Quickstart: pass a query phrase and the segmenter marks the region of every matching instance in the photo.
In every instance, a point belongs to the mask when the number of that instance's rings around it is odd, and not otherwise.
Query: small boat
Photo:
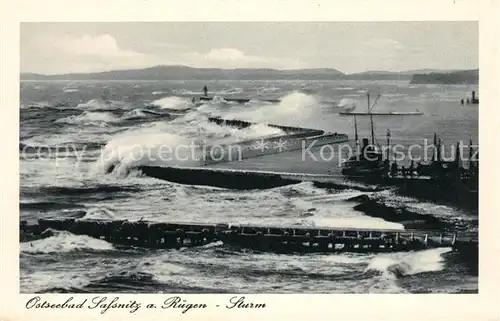
[[[353,178],[358,177],[370,177],[372,176],[379,177],[389,172],[389,166],[388,159],[384,160],[383,154],[376,148],[374,132],[373,117],[371,117],[371,145],[367,137],[363,139],[363,145],[360,151],[359,143],[356,118],[357,114],[373,116],[372,110],[380,97],[379,95],[372,106],[370,106],[370,94],[368,93],[367,95],[368,113],[350,113],[348,114],[354,116],[354,121],[355,139],[357,154],[350,157],[348,160],[341,163],[341,171],[342,175]],[[339,113],[343,115],[348,113]]]
[[[382,177],[389,172],[389,164],[388,160],[384,160],[382,153],[374,148],[374,146],[369,144],[366,137],[363,141],[363,146],[361,150],[358,154],[351,157],[346,161],[341,164],[341,174],[347,177],[352,178]]]

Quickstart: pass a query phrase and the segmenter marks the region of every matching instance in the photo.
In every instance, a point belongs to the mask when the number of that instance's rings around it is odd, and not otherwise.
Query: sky
[[[238,22],[212,22],[208,23],[178,22],[136,22],[89,23],[43,22],[39,23],[21,23],[20,49],[21,71],[48,74],[56,74],[74,72],[94,72],[110,70],[144,68],[159,65],[181,65],[204,68],[273,68],[278,69],[335,68],[347,74],[371,70],[399,71],[421,69],[478,69],[478,22]]]

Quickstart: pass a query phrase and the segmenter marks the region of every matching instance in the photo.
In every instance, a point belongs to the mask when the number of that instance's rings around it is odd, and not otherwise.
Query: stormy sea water
[[[401,227],[400,223],[386,221],[355,209],[360,196],[365,195],[390,209],[402,210],[432,216],[465,229],[477,229],[477,213],[442,204],[396,195],[393,191],[369,192],[353,188],[323,189],[307,183],[256,191],[238,191],[208,187],[180,185],[143,176],[133,167],[153,160],[137,154],[141,147],[156,152],[159,145],[173,147],[189,142],[225,143],[278,134],[278,129],[261,124],[240,130],[207,122],[209,115],[266,123],[313,128],[353,135],[353,119],[338,114],[340,106],[356,103],[359,110],[366,110],[366,92],[381,93],[376,111],[423,111],[423,116],[399,117],[375,117],[375,136],[384,143],[387,128],[391,130],[391,142],[406,145],[431,140],[435,131],[447,144],[454,145],[457,140],[478,142],[478,105],[461,105],[459,101],[477,89],[470,86],[412,85],[405,81],[220,81],[207,84],[215,100],[195,107],[190,99],[202,93],[203,82],[192,81],[134,82],[22,82],[20,120],[20,219],[33,223],[40,218],[114,219],[225,223],[258,223],[306,226]],[[48,238],[20,244],[20,285],[22,293],[45,292],[106,292],[185,293],[229,292],[252,293],[477,293],[477,271],[460,260],[450,247],[402,253],[364,254],[357,253],[284,255],[237,249],[218,243],[186,249],[148,249],[113,245],[105,241],[61,231]],[[338,159],[302,159],[301,151],[297,151],[214,165],[219,168],[316,173],[338,172]],[[169,165],[201,166],[189,159],[158,160],[153,161]],[[217,97],[253,98],[247,104],[228,104]],[[367,119],[357,119],[361,137],[370,134]],[[282,102],[272,105],[261,100],[277,98]]]

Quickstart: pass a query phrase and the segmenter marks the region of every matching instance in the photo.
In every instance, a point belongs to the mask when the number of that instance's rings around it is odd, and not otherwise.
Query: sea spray
[[[250,106],[241,111],[231,112],[227,115],[235,119],[239,119],[258,122],[283,124],[290,125],[299,125],[298,122],[307,118],[314,113],[314,109],[318,106],[318,101],[316,97],[298,92],[294,92],[285,96],[284,96],[278,104],[267,104],[254,106]]]
[[[444,267],[444,259],[441,255],[452,250],[450,248],[438,248],[434,249],[430,249],[421,251],[404,253],[396,253],[382,254],[377,256],[370,262],[365,271],[365,272],[372,271],[378,271],[384,273],[390,273],[398,277],[407,275],[411,275],[426,272],[441,271]]]
[[[154,128],[143,128],[120,134],[107,143],[102,152],[100,158],[96,163],[97,170],[105,173],[114,172],[120,175],[126,174],[128,170],[135,166],[150,164],[155,163],[165,165],[178,165],[193,166],[199,163],[200,152],[192,140],[180,136],[175,134],[155,131]]]

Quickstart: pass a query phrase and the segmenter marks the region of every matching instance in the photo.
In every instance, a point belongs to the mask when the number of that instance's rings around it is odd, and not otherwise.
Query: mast
[[[439,138],[438,142],[437,155],[437,159],[438,163],[441,163],[441,138]]]
[[[390,140],[391,134],[390,129],[387,129],[387,135],[386,133],[387,139],[387,160],[389,160],[390,152],[390,147],[389,149],[390,144]]]
[[[370,103],[370,95],[371,94],[367,93],[368,107],[368,113],[370,114],[371,130],[371,138],[372,146],[376,145],[375,144],[374,135],[374,131],[373,116],[371,112]]]
[[[359,139],[358,137],[358,133],[357,124],[356,115],[354,115],[354,123],[355,135],[355,139],[357,145]]]
[[[470,138],[469,145],[469,171],[472,167],[472,161],[473,153],[472,142],[472,138]]]
[[[432,159],[433,161],[437,161],[437,157],[436,156],[438,146],[437,145],[437,136],[435,132],[434,134],[433,141],[433,145],[435,149],[433,151]]]

